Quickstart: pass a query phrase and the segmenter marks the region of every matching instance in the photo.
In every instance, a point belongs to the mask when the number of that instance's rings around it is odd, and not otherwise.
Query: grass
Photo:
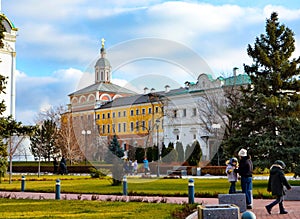
[[[60,177],[61,183],[61,193],[97,194],[103,194],[118,195],[122,194],[122,186],[111,186],[111,182],[109,178],[99,179],[95,179],[88,176],[74,176],[70,175],[58,176],[52,175],[39,177],[31,175],[26,177],[25,186],[25,191],[38,192],[55,192],[55,180]],[[173,196],[187,196],[188,192],[188,179],[148,179],[144,178],[128,177],[128,195]],[[228,193],[229,184],[227,179],[194,179],[195,191],[195,197],[217,197],[217,194]],[[266,191],[267,185],[267,180],[253,180],[253,194],[255,198],[271,198],[270,194]],[[7,176],[0,185],[0,190],[13,191],[20,191],[21,187],[21,176],[14,175],[12,184],[8,184],[8,180]],[[293,185],[300,185],[300,180],[289,182]],[[240,190],[240,181],[237,184],[237,189]]]
[[[179,211],[183,208],[183,206],[172,204],[133,202],[107,202],[93,201],[61,200],[29,200],[25,199],[21,200],[11,199],[0,199],[0,212],[1,218],[37,218],[75,218],[85,219],[94,218],[165,218],[172,218],[172,212]]]
[[[0,198],[0,212],[1,218],[100,218],[154,218],[158,219],[163,218],[185,218],[196,207],[193,205],[184,205],[160,203],[149,203],[132,201],[126,202],[121,200],[112,202],[108,201],[74,200],[40,200],[14,199]],[[61,183],[61,193],[96,194],[113,194],[118,195],[122,194],[123,186],[111,186],[111,182],[109,178],[99,179],[94,179],[89,176],[59,175],[45,175],[38,177],[34,175],[27,175],[25,183],[25,191],[40,192],[55,192],[56,179],[60,177]],[[128,194],[133,195],[166,196],[188,196],[188,179],[149,179],[133,177],[128,177]],[[217,197],[217,194],[228,193],[229,184],[227,179],[212,179],[196,178],[194,181],[196,197]],[[267,185],[267,180],[253,180],[253,192],[254,198],[271,198],[270,194],[266,191]],[[8,181],[8,175],[0,185],[0,190],[13,191],[20,191],[21,187],[21,175],[13,175],[13,180],[11,185]],[[293,185],[300,185],[300,180],[289,182]],[[240,190],[240,182],[238,182],[237,189]]]

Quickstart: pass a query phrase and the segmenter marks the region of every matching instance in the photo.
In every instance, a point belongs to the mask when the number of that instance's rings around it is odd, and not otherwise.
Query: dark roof
[[[89,93],[96,91],[107,92],[116,93],[120,93],[120,94],[124,93],[131,94],[136,94],[136,92],[130,90],[120,86],[112,83],[108,83],[100,82],[101,83],[96,83],[84,88],[74,92],[70,94],[69,95],[69,96],[74,95]]]
[[[169,96],[177,95],[181,94],[188,93],[188,90],[184,88],[177,88],[179,89],[174,89],[167,92],[162,91],[153,93],[143,94],[139,94],[131,96],[117,98],[109,102],[108,102],[100,107],[102,109],[115,107],[132,105],[148,103],[155,102],[159,99],[162,99]],[[153,99],[150,97],[154,97]]]
[[[131,96],[125,97],[123,97],[117,98],[112,101],[108,102],[100,107],[101,109],[108,108],[123,106],[139,104],[146,103],[150,103],[149,95],[147,94],[140,94]]]

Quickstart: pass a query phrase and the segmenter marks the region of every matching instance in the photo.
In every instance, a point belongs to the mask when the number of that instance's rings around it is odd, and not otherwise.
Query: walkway
[[[71,200],[95,200],[120,201],[124,201],[137,200],[145,202],[159,202],[176,203],[180,204],[189,202],[187,197],[156,197],[134,196],[121,196],[105,195],[75,194],[60,194],[60,199]],[[257,219],[273,218],[274,219],[300,219],[300,201],[284,201],[284,205],[289,214],[283,215],[278,214],[278,205],[274,208],[271,215],[268,214],[265,209],[264,206],[271,202],[273,200],[261,199],[254,199],[254,207],[251,211],[256,215]],[[0,191],[0,198],[5,198],[28,199],[55,199],[55,193],[41,193],[19,192],[10,192]],[[209,205],[218,204],[218,198],[195,198],[195,203],[201,203],[205,205]]]

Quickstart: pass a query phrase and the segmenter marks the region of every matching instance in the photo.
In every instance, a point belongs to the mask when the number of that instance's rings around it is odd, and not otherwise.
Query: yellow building
[[[122,145],[128,145],[144,147],[152,146],[156,144],[157,134],[162,132],[162,104],[158,101],[156,99],[152,93],[147,94],[142,94],[119,98],[116,99],[99,107],[96,111],[96,124],[97,124],[100,136],[107,136],[108,139],[114,135],[116,135]]]

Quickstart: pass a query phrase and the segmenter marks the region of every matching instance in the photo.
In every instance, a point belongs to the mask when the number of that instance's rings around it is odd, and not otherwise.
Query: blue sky
[[[113,67],[113,82],[130,87],[142,92],[143,87],[154,87],[159,90],[163,90],[164,85],[171,84],[171,88],[183,86],[185,81],[195,81],[200,73],[210,73],[216,77],[230,75],[234,66],[238,67],[242,73],[244,63],[251,64],[251,59],[247,56],[246,49],[248,44],[253,45],[256,37],[265,32],[265,20],[270,17],[271,12],[276,11],[279,15],[279,21],[294,31],[296,42],[296,49],[294,56],[300,56],[300,3],[296,0],[214,0],[198,1],[124,0],[53,0],[49,1],[31,0],[2,0],[2,12],[19,28],[16,47],[17,53],[17,86],[16,119],[26,124],[33,123],[36,114],[50,106],[56,106],[68,103],[68,95],[84,84],[92,83],[93,77],[83,73],[93,71],[93,64],[99,56],[99,52],[101,45],[101,38],[106,38],[105,46],[107,50],[107,56]]]

